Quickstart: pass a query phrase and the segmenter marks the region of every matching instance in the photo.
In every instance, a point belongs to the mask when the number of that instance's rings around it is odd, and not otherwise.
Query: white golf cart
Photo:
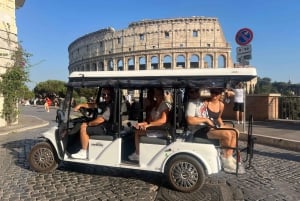
[[[165,174],[172,188],[184,192],[190,192],[202,187],[207,175],[217,173],[222,170],[220,159],[220,146],[218,141],[198,138],[190,138],[188,130],[184,120],[185,92],[185,87],[223,87],[252,79],[257,76],[255,68],[224,68],[220,69],[201,69],[167,70],[120,71],[92,72],[71,72],[67,86],[67,94],[62,109],[58,111],[58,126],[52,128],[42,134],[43,141],[32,147],[29,157],[30,166],[34,171],[47,173],[55,170],[60,162],[67,161],[78,163],[159,172]],[[72,158],[71,155],[80,149],[79,132],[80,124],[93,116],[93,111],[82,110],[80,115],[74,112],[72,106],[73,95],[79,88],[90,88],[97,91],[96,102],[100,101],[100,95],[102,87],[114,87],[112,125],[105,135],[91,136],[89,141],[88,156],[86,160]],[[144,117],[143,102],[148,88],[162,87],[173,95],[172,109],[170,113],[168,123],[159,129],[166,134],[164,138],[141,137],[140,144],[140,158],[138,162],[129,161],[128,157],[134,150],[134,122],[142,121]],[[123,94],[131,93],[135,106],[125,112],[122,106],[124,103]]]

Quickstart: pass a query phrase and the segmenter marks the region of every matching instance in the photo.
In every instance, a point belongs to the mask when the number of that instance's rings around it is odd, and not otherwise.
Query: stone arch
[[[128,61],[128,70],[135,70],[135,64],[134,66],[135,61],[134,63],[134,58],[129,58]]]
[[[139,56],[139,70],[146,70],[146,60],[145,56],[141,56],[140,58]]]
[[[181,54],[177,56],[176,59],[176,67],[181,68],[185,68],[186,67],[185,56]]]
[[[88,64],[90,63],[86,64],[85,69],[85,71],[90,71],[90,64]]]
[[[108,63],[107,67],[108,69],[106,70],[110,71],[114,71],[114,64],[113,59],[109,59],[107,65]]]
[[[219,55],[218,58],[218,68],[225,68],[226,66],[226,57],[223,55]]]
[[[190,68],[199,68],[200,67],[199,62],[200,62],[199,57],[198,55],[194,54],[190,57]]]
[[[91,69],[91,71],[97,71],[97,67],[96,63],[93,63]]]
[[[157,56],[152,56],[151,59],[151,70],[154,70],[159,69],[159,65],[158,58]]]
[[[172,65],[172,57],[168,55],[165,55],[163,59],[163,67],[166,69],[171,69]]]
[[[124,66],[122,58],[121,60],[120,58],[117,62],[117,70],[119,71],[123,71],[124,70]]]
[[[104,63],[105,62],[101,61],[97,64],[100,65],[98,67],[98,71],[104,71]]]
[[[204,68],[213,68],[213,56],[211,54],[207,54],[206,56],[205,54],[204,61]]]

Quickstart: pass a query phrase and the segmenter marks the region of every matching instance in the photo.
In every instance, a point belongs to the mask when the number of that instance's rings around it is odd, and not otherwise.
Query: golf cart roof
[[[205,69],[187,69],[165,70],[151,70],[129,71],[106,71],[88,72],[84,71],[78,72],[72,72],[69,77],[68,86],[79,87],[91,87],[95,86],[104,87],[119,87],[130,88],[153,87],[200,87],[198,86],[207,87],[223,87],[230,83],[234,84],[240,82],[250,81],[257,76],[256,68],[248,67],[246,68],[223,68],[213,69],[209,68]]]

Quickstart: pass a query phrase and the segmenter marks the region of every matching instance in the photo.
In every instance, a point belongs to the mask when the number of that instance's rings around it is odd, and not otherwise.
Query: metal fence
[[[279,113],[278,115],[279,119],[285,119],[296,120],[300,120],[300,96],[281,96],[283,97],[279,97],[279,102],[278,109]]]

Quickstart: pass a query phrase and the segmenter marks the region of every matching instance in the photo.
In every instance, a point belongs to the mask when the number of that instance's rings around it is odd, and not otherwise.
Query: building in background
[[[16,20],[15,10],[21,7],[22,7],[25,2],[25,0],[1,0],[0,3],[0,74],[4,74],[8,68],[12,66],[13,62],[11,58],[12,53],[17,49],[18,45],[17,31]],[[4,99],[2,94],[0,94],[0,114],[1,112],[3,108],[3,101]],[[4,119],[0,116],[0,127],[6,125],[6,123]]]
[[[93,32],[80,37],[71,43],[68,48],[69,56],[69,65],[68,67],[69,73],[76,71],[140,71],[144,70],[177,69],[193,69],[197,68],[200,70],[204,68],[229,68],[240,67],[233,63],[231,55],[231,47],[226,40],[220,24],[217,18],[192,16],[192,17],[146,20],[130,23],[126,29],[118,30],[110,27]],[[247,89],[253,88],[257,80],[253,80],[253,83],[247,83]]]

